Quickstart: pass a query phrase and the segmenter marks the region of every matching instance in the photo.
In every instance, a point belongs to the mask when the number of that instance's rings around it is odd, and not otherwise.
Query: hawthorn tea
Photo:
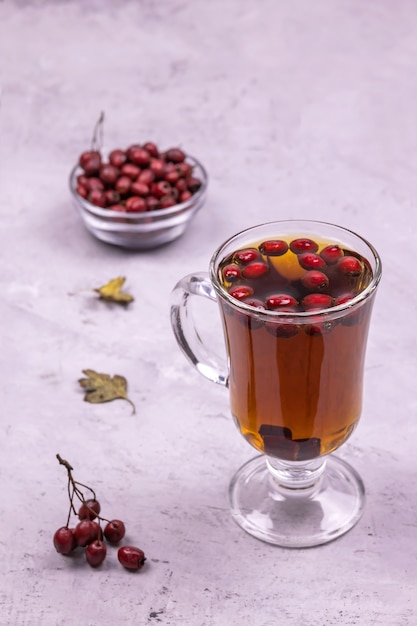
[[[358,302],[355,298],[371,283],[373,276],[369,262],[357,252],[332,241],[321,241],[300,235],[290,239],[280,238],[277,232],[277,238],[256,242],[234,252],[223,259],[218,268],[218,280],[228,296],[219,300],[229,358],[229,387],[232,414],[242,434],[252,446],[270,456],[289,461],[305,461],[331,452],[342,444],[353,431],[361,413],[364,357],[373,298]]]

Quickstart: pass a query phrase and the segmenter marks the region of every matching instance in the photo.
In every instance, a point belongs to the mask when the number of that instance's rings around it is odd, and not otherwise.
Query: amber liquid
[[[372,301],[370,297],[346,315],[326,322],[326,315],[313,323],[296,320],[297,324],[287,325],[265,320],[265,315],[249,314],[223,300],[220,303],[229,358],[230,374],[229,382],[231,411],[242,434],[252,446],[270,456],[291,461],[304,461],[329,453],[340,446],[353,431],[361,414],[364,359]],[[301,301],[304,294],[300,283],[301,269],[296,255],[289,251],[282,257],[261,257],[270,267],[266,277],[237,281],[242,284],[251,285],[257,298],[265,298],[270,294],[287,290]],[[363,273],[354,279],[338,276],[333,266],[327,269],[330,279],[329,293],[340,294],[348,289],[354,294],[359,293],[372,279],[371,269],[365,260]],[[234,261],[232,254],[220,266],[219,275],[226,291],[236,285],[222,279],[221,268]],[[344,252],[362,258],[349,250]]]

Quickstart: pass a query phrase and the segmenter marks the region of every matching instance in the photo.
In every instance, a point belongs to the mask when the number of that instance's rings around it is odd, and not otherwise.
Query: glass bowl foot
[[[247,532],[255,537],[268,543],[290,548],[303,548],[316,546],[333,540],[350,530],[360,518],[363,512],[365,500],[365,490],[362,480],[355,470],[345,461],[331,455],[325,459],[325,468],[317,473],[317,483],[293,489],[281,484],[276,474],[263,454],[245,463],[235,474],[230,484],[229,493],[232,517]]]

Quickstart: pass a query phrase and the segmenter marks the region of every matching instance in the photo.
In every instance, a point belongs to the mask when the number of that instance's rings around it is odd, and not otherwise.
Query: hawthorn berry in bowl
[[[99,240],[126,248],[147,250],[171,242],[182,235],[191,221],[204,204],[208,180],[205,168],[199,161],[179,148],[171,148],[161,152],[154,143],[148,142],[142,145],[134,144],[125,149],[114,149],[107,154],[102,151],[90,150],[82,153],[70,176],[70,189],[74,206],[88,231]]]

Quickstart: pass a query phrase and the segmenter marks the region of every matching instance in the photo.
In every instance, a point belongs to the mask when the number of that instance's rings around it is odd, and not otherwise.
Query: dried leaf
[[[79,383],[86,392],[84,396],[84,400],[91,403],[102,403],[111,401],[117,399],[123,399],[130,403],[133,409],[133,413],[135,413],[135,404],[127,397],[127,381],[123,376],[117,375],[110,377],[110,375],[96,372],[90,368],[82,371],[88,377],[79,379]]]
[[[122,304],[128,304],[134,300],[133,296],[128,293],[120,291],[126,281],[126,277],[118,277],[111,280],[107,283],[99,288],[93,290],[98,293],[101,299],[111,302]]]

